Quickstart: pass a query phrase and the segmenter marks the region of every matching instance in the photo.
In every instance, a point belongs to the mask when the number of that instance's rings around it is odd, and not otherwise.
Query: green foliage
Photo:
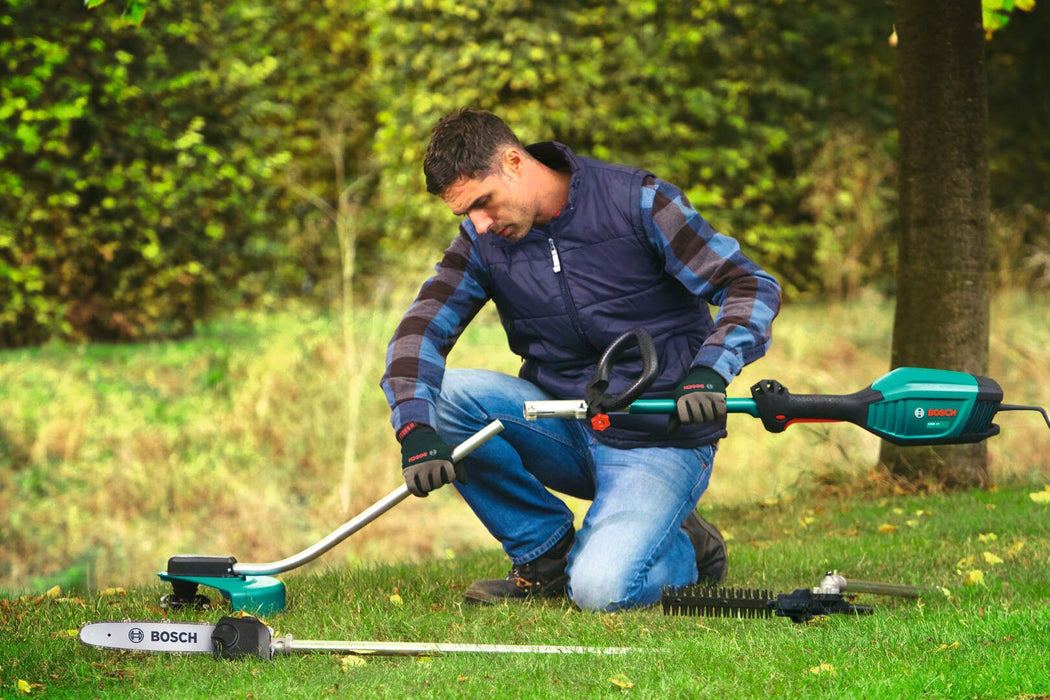
[[[854,39],[857,24],[890,26],[891,9],[871,12],[826,3],[626,2],[549,5],[477,1],[397,1],[377,4],[372,17],[377,70],[385,79],[376,87],[382,106],[375,147],[386,185],[376,204],[387,215],[384,239],[391,251],[399,251],[426,231],[433,245],[447,236],[453,223],[438,201],[426,194],[418,173],[429,130],[442,115],[462,105],[491,109],[506,119],[526,142],[554,137],[582,153],[643,166],[682,187],[696,206],[721,229],[735,235],[796,289],[813,289],[816,243],[811,219],[799,209],[810,185],[810,166],[830,123],[858,121],[885,130],[893,113],[888,108],[872,109],[870,100],[889,83],[889,47],[869,33]],[[838,70],[860,63],[870,72],[861,90],[838,77]]]
[[[1011,14],[1015,11],[1031,12],[1036,6],[1035,0],[982,0],[982,12],[983,24],[987,37],[990,38],[997,31],[1005,27],[1011,20]]]
[[[424,191],[420,162],[432,125],[448,111],[467,105],[493,109],[528,141],[557,138],[584,154],[645,167],[680,186],[714,226],[735,236],[796,295],[849,295],[868,285],[890,286],[895,255],[895,119],[891,5],[874,3],[649,0],[559,4],[435,0],[207,2],[188,9],[169,0],[69,3],[0,0],[0,306],[0,346],[40,343],[49,338],[113,340],[185,334],[213,309],[236,302],[269,303],[303,294],[324,304],[340,297],[340,259],[355,260],[355,280],[373,281],[437,258],[456,225],[443,205]],[[1034,284],[1045,278],[1045,225],[1030,226],[1049,210],[1038,153],[1050,98],[1043,88],[1045,12],[1015,12],[989,43],[993,200],[1003,232],[997,244],[999,278]],[[340,211],[356,225],[355,250],[342,252],[328,211]],[[987,0],[992,12],[1028,8],[1010,0]],[[338,200],[349,184],[359,184],[349,205]]]
[[[276,69],[276,61],[261,53],[218,51],[222,45],[250,47],[254,18],[245,10],[184,16],[169,3],[154,2],[157,29],[150,34],[122,28],[104,13],[4,0],[8,14],[0,55],[10,74],[0,87],[0,178],[0,215],[3,221],[0,278],[5,303],[0,311],[0,346],[33,343],[54,335],[69,338],[115,339],[185,334],[214,305],[220,291],[261,260],[253,247],[271,220],[266,207],[288,154],[266,144],[273,139],[264,122],[275,106],[255,89]]]

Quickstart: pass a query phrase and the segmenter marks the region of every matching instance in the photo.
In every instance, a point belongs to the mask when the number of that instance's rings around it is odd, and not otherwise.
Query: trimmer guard
[[[169,602],[184,605],[194,604],[199,584],[218,589],[235,611],[242,611],[265,615],[283,611],[286,605],[286,588],[283,582],[273,577],[237,574],[232,570],[236,560],[232,557],[172,556],[168,563],[168,570],[157,574],[161,579],[172,583],[174,593]]]

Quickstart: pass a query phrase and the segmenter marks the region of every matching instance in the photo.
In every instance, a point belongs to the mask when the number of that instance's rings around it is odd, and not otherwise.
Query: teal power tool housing
[[[997,382],[989,378],[962,372],[923,368],[903,367],[888,373],[863,390],[848,395],[793,395],[777,380],[762,380],[751,387],[752,399],[727,398],[727,412],[744,413],[760,419],[767,430],[775,433],[782,432],[793,423],[810,422],[849,422],[897,445],[956,444],[978,442],[998,434],[1001,428],[992,422],[998,412],[1009,410],[1043,410],[1036,407],[1003,405],[1003,390]],[[628,407],[628,413],[670,413],[674,411],[674,400],[638,400]]]
[[[768,431],[778,433],[797,422],[850,422],[894,444],[909,446],[970,443],[982,441],[999,433],[1000,427],[992,422],[999,411],[1039,411],[1050,428],[1050,418],[1042,407],[1001,404],[1004,390],[993,379],[959,371],[923,368],[903,367],[890,372],[860,391],[845,395],[818,394],[794,395],[776,380],[762,380],[751,387],[752,398],[726,398],[727,413],[744,413],[760,419]],[[587,385],[585,399],[532,401],[524,403],[524,416],[528,421],[543,418],[589,418],[594,429],[600,431],[609,426],[609,413],[650,414],[675,414],[675,399],[638,399],[655,380],[658,371],[655,346],[648,333],[641,328],[628,331],[612,342],[600,358],[593,377]],[[641,373],[626,389],[615,395],[608,393],[612,364],[630,352],[632,362],[641,363]]]

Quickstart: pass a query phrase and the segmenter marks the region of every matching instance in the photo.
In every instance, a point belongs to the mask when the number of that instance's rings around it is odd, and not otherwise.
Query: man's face
[[[504,167],[498,172],[480,179],[461,178],[448,188],[441,197],[456,216],[468,216],[479,234],[489,233],[513,242],[521,240],[534,225],[536,217],[535,208],[528,200],[522,181],[518,174]]]

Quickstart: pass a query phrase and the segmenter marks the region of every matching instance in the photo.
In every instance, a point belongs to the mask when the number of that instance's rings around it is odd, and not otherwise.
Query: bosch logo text
[[[152,631],[150,635],[151,642],[174,643],[180,643],[185,644],[197,642],[197,633],[193,632],[180,632],[158,631]]]
[[[921,419],[925,417],[936,418],[954,418],[958,416],[958,410],[950,408],[937,408],[929,409],[917,408],[915,411],[915,417]]]

